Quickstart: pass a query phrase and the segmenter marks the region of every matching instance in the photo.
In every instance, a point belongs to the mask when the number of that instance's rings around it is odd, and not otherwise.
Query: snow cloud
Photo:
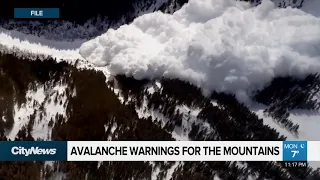
[[[163,76],[186,80],[206,90],[214,90],[235,93],[241,99],[247,99],[248,91],[264,87],[274,76],[291,75],[299,76],[314,72],[320,72],[320,18],[302,10],[290,8],[279,9],[270,0],[263,0],[261,5],[252,8],[248,3],[232,0],[192,0],[173,15],[157,12],[143,15],[135,19],[133,23],[122,26],[116,30],[110,29],[104,34],[83,44],[80,48],[80,54],[86,59],[98,66],[107,66],[112,75],[121,74],[134,77],[138,79],[147,78],[151,79]],[[318,10],[320,7],[312,7]]]

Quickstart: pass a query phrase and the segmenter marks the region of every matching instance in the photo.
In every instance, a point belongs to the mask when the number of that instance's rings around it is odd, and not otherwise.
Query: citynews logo
[[[19,146],[20,147],[15,146],[13,148],[12,146],[11,153],[14,155],[22,155],[26,156],[33,155],[55,155],[56,153],[56,149],[54,148],[48,149],[50,148],[42,148],[36,147],[26,148]]]

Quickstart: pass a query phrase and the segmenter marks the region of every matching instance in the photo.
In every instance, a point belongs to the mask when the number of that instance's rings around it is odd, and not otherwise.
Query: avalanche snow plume
[[[302,76],[307,73],[320,72],[320,18],[307,12],[294,8],[277,8],[274,3],[269,0],[263,0],[261,5],[252,8],[249,3],[232,0],[191,0],[186,5],[172,15],[158,12],[143,15],[135,19],[131,24],[122,26],[116,30],[110,29],[104,34],[83,44],[80,48],[80,55],[98,66],[107,66],[113,75],[120,74],[131,75],[137,79],[147,78],[151,79],[163,76],[187,80],[205,90],[214,90],[235,93],[240,99],[247,98],[247,92],[253,89],[261,88],[275,76],[289,75]],[[319,10],[320,6],[312,8]]]

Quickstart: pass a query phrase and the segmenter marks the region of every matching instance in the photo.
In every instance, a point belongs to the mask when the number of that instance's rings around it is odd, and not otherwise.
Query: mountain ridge
[[[117,28],[122,25],[132,22],[133,19],[143,14],[158,11],[171,14],[180,9],[183,5],[190,0],[144,0],[140,1],[126,2],[126,7],[130,7],[128,11],[124,11],[118,18],[113,18],[114,14],[110,13],[112,17],[108,17],[108,13],[104,16],[103,13],[80,19],[78,23],[75,21],[74,17],[69,20],[65,18],[58,20],[41,21],[35,20],[30,21],[26,20],[13,20],[11,12],[8,12],[7,18],[0,17],[0,27],[10,30],[15,30],[26,34],[30,34],[60,41],[72,41],[82,39],[87,40],[100,35],[108,29],[111,28]],[[272,0],[278,7],[283,8],[289,7],[300,8],[308,1],[306,0]],[[261,4],[261,0],[234,0],[237,1],[249,1],[254,6]],[[52,6],[57,6],[56,3],[60,3],[55,1],[50,3],[53,5],[45,5],[45,7]],[[38,6],[43,2],[38,2],[34,1],[35,5]],[[6,5],[13,8],[17,5]],[[93,12],[89,12],[89,14],[95,14]],[[27,7],[31,7],[30,3]],[[62,8],[65,8],[62,3]],[[65,11],[69,12],[70,9]],[[65,32],[62,35],[61,32]]]

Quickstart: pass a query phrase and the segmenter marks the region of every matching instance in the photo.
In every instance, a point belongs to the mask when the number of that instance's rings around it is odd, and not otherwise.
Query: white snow
[[[218,103],[217,102],[212,100],[211,103],[213,106],[218,106]]]
[[[66,42],[60,41],[62,42],[52,40],[48,40],[43,38],[31,35],[26,35],[22,33],[15,31],[9,31],[4,29],[0,27],[0,44],[10,49],[16,48],[22,51],[25,51],[30,53],[39,54],[43,54],[48,55],[54,57],[58,59],[72,59],[74,60],[79,59],[83,59],[79,54],[78,49],[83,41]]]
[[[298,135],[297,137],[284,128],[282,127],[272,118],[263,113],[263,110],[267,107],[254,110],[254,111],[258,116],[258,117],[263,119],[264,124],[269,126],[275,129],[281,134],[279,135],[283,135],[288,138],[286,139],[289,140],[299,140],[316,141],[320,141],[320,133],[319,128],[320,112],[318,111],[294,110],[291,110],[289,118],[294,124],[299,124]],[[309,162],[310,166],[316,169],[320,167],[320,162]]]
[[[113,136],[115,131],[117,128],[117,124],[115,123],[111,125],[110,135],[109,133],[108,138],[109,141],[115,140],[111,138],[113,137],[111,136]],[[107,130],[107,128],[109,127],[105,126],[105,130]],[[117,134],[115,134],[115,137],[117,137]]]
[[[62,172],[58,172],[54,173],[54,175],[49,179],[52,180],[64,180],[67,176],[67,174]]]
[[[175,162],[167,171],[167,173],[165,177],[164,176],[164,180],[171,180],[173,174],[175,170],[179,165],[183,165],[184,162]],[[155,180],[159,179],[157,177],[161,171],[162,170],[158,167],[155,167],[155,163],[154,162],[150,162],[151,166],[152,164],[153,170],[151,177],[151,180]],[[166,161],[165,163],[167,163]]]
[[[264,120],[264,124],[268,125],[272,128],[276,129],[280,134],[286,136],[288,140],[297,140],[297,139],[301,140],[316,141],[320,141],[320,133],[319,129],[320,111],[314,110],[298,110],[300,109],[291,110],[288,119],[292,121],[294,125],[295,124],[299,124],[298,135],[299,136],[295,136],[287,130],[274,120],[274,119],[263,112],[267,107],[268,106],[260,105],[254,105],[257,107],[252,108],[252,112],[253,110],[258,116],[260,118]],[[319,97],[314,97],[314,98],[319,100]]]
[[[191,0],[173,15],[156,12],[137,17],[131,25],[124,25],[116,30],[110,29],[104,34],[83,44],[80,48],[80,54],[87,60],[99,66],[107,66],[112,75],[120,74],[133,75],[136,79],[162,77],[160,76],[174,77],[189,81],[205,89],[236,93],[239,99],[246,100],[248,90],[261,88],[275,76],[286,75],[300,76],[312,72],[320,72],[320,18],[301,10],[288,7],[284,9],[277,8],[271,1],[265,0],[257,7],[250,8],[249,3],[230,0]],[[317,3],[312,9],[320,8]]]
[[[16,40],[28,42],[30,44],[34,44],[48,47],[49,48],[53,48],[57,50],[71,50],[78,49],[85,40],[65,41],[59,41],[47,39],[43,37],[40,37],[32,35],[27,35],[21,32],[19,32],[15,30],[9,30],[2,28],[0,28],[1,40],[1,44],[10,44],[9,39],[16,39]],[[17,45],[20,43],[13,43],[10,45]],[[25,48],[28,49],[28,47]],[[32,48],[29,49],[32,50]]]
[[[289,132],[289,131],[282,127],[271,117],[267,115],[263,112],[264,110],[265,109],[261,109],[253,111],[258,115],[259,118],[263,119],[264,124],[270,126],[270,127],[275,129],[281,134],[279,135],[284,135],[288,140],[292,140],[297,139],[297,138],[293,136],[293,134]],[[300,127],[299,129],[301,130]]]
[[[179,165],[184,163],[182,162],[175,162],[175,164],[167,171],[167,175],[165,179],[168,180],[170,180],[174,171],[178,166]]]
[[[55,117],[57,114],[62,115],[65,119],[66,115],[66,106],[64,106],[67,101],[67,97],[64,93],[67,87],[68,86],[56,86],[56,87],[52,89],[51,94],[53,95],[50,95],[51,101],[46,100],[45,102],[44,100],[44,108],[45,106],[44,112],[45,112],[42,118],[36,119],[36,121],[33,127],[32,135],[35,139],[39,138],[44,139],[50,139],[51,137],[51,129],[48,125],[51,119],[55,122]],[[56,97],[58,99],[57,103],[53,102]]]
[[[97,34],[102,33],[103,30],[107,30],[110,26],[109,22],[106,18],[101,18],[101,15],[95,18],[89,19],[82,25],[76,24],[69,21],[65,21],[60,19],[58,20],[51,21],[47,24],[48,23],[44,24],[42,20],[38,21],[39,20],[25,21],[18,20],[12,19],[6,23],[2,23],[2,25],[5,29],[9,29],[16,30],[25,34],[36,34],[46,39],[61,41],[77,41],[83,39],[89,39]]]
[[[149,118],[147,117],[151,116],[153,121],[157,120],[156,119],[161,122],[161,126],[164,127],[165,125],[169,120],[168,118],[167,118],[161,113],[156,109],[153,109],[149,110],[147,104],[148,101],[146,97],[145,96],[141,107],[142,108],[136,108],[136,112],[137,112],[139,118]],[[183,136],[180,136],[179,134],[180,130],[178,133],[174,130],[172,133],[172,136],[177,140],[187,140],[187,138]]]
[[[197,108],[191,108],[185,105],[180,105],[182,106],[176,106],[175,108],[175,112],[179,111],[180,114],[182,114],[182,122],[180,127],[176,126],[175,127],[171,133],[173,138],[178,141],[187,141],[192,140],[189,138],[189,134],[192,129],[192,127],[193,123],[198,124],[196,125],[200,124],[201,130],[206,129],[208,133],[212,131],[212,128],[209,123],[197,118],[198,115],[201,109]],[[146,97],[144,97],[141,108],[136,108],[136,111],[140,119],[141,118],[147,118],[151,116],[153,121],[157,120],[161,122],[162,127],[164,127],[169,120],[169,119],[162,114],[159,110],[153,108],[149,109],[147,105],[148,101]],[[147,86],[147,91],[148,89],[150,93],[150,89],[161,88],[161,84],[157,82],[152,86]]]
[[[160,8],[163,4],[168,2],[168,0],[157,0],[153,1],[137,1],[133,6],[136,11],[135,13],[137,18],[138,17],[144,14],[151,13]]]
[[[148,93],[152,94],[156,91],[155,90],[153,86],[149,86],[147,89]]]
[[[148,84],[146,88],[147,88],[148,93],[152,94],[156,91],[160,90],[161,91],[162,86],[160,82],[159,81],[155,81],[157,82],[154,82],[154,84]]]
[[[20,107],[16,104],[14,107],[14,123],[13,127],[10,132],[7,132],[7,137],[12,140],[15,138],[21,128],[29,123],[31,115],[35,115],[34,119],[33,128],[31,132],[32,137],[35,139],[39,138],[45,140],[51,140],[51,129],[48,125],[52,118],[54,124],[56,115],[61,115],[66,118],[66,106],[64,106],[67,100],[66,94],[64,94],[66,87],[65,85],[58,85],[53,88],[49,90],[49,92],[45,91],[44,86],[39,86],[35,91],[30,89],[27,93],[26,97],[27,101]],[[43,111],[40,111],[41,107],[43,107]],[[57,103],[54,102],[57,97]]]
[[[152,164],[152,169],[151,180],[157,180],[157,177],[160,172],[160,168],[159,167],[155,167],[155,163],[154,162],[150,162],[151,166]]]
[[[156,83],[155,81],[155,85],[157,86],[157,88],[161,89],[162,87],[161,83],[157,81]]]
[[[319,122],[320,124],[320,112],[316,111],[312,111],[312,112],[304,110],[293,110],[295,111],[291,111],[291,113],[289,117],[289,119],[291,119],[294,124],[299,124],[299,129],[303,130],[301,131],[299,131],[299,139],[302,139],[312,141],[320,141]]]
[[[30,115],[32,115],[34,113],[35,109],[39,109],[39,108],[41,104],[44,100],[45,98],[44,91],[43,87],[39,88],[35,91],[36,92],[30,90],[30,91],[27,92],[26,97],[27,100],[25,104],[24,104],[20,107],[19,108],[17,104],[15,104],[14,109],[14,123],[13,127],[10,132],[6,132],[8,133],[7,136],[9,139],[14,140],[20,129],[24,126],[28,124]]]
[[[1,119],[3,122],[6,122],[6,120],[5,116],[2,116]]]
[[[201,109],[197,108],[191,108],[185,105],[181,105],[183,106],[178,106],[176,107],[176,111],[179,110],[179,112],[183,114],[182,124],[180,128],[176,127],[174,131],[179,135],[180,139],[184,139],[180,137],[184,137],[185,140],[190,140],[188,136],[188,135],[192,129],[192,124],[194,123],[197,125],[201,124],[200,125],[200,130],[205,129],[206,129],[208,133],[212,131],[214,131],[213,130],[210,124],[207,122],[197,118],[198,114],[200,113]]]

